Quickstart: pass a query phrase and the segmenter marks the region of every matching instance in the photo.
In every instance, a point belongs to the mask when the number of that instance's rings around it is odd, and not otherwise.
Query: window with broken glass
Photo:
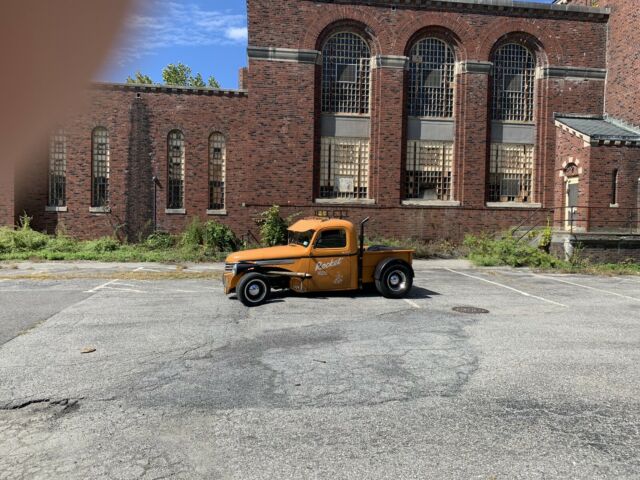
[[[444,201],[451,200],[453,146],[453,142],[445,142],[413,140],[408,142],[405,178],[405,199],[438,200]]]
[[[107,129],[103,127],[98,127],[94,129],[92,137],[92,202],[91,206],[98,208],[107,206],[109,202],[109,187],[110,165],[110,155],[109,134]]]
[[[224,136],[220,133],[214,133],[210,136],[209,143],[209,210],[223,210],[225,207],[225,185],[226,149]]]
[[[451,47],[443,41],[436,38],[425,38],[415,43],[410,52],[408,100],[408,115],[418,117],[447,118],[453,117],[454,79],[455,56]]]
[[[169,133],[168,142],[168,171],[167,194],[167,209],[184,209],[184,173],[185,157],[184,136],[181,131],[175,130]]]
[[[522,144],[492,144],[489,174],[489,202],[519,202],[524,203],[532,201],[534,146]]]
[[[493,56],[493,120],[512,122],[532,122],[534,117],[534,106],[535,72],[536,64],[534,55],[522,45],[510,43],[498,48]]]
[[[58,130],[50,137],[49,166],[49,184],[48,205],[52,207],[62,207],[66,206],[66,136],[64,130]]]
[[[321,140],[320,185],[320,198],[367,199],[368,187],[369,139],[360,138],[324,137]]]
[[[364,115],[369,113],[370,79],[370,68],[371,54],[367,42],[357,34],[349,32],[340,32],[331,36],[324,45],[322,52],[323,56],[322,79],[322,113],[339,113]]]

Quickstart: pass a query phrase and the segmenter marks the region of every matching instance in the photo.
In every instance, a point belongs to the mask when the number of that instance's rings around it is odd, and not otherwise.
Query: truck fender
[[[415,275],[412,266],[403,260],[398,258],[391,257],[383,260],[379,262],[375,269],[374,278],[375,280],[379,280],[383,272],[387,266],[395,264],[402,264],[408,267],[411,273],[412,279]]]

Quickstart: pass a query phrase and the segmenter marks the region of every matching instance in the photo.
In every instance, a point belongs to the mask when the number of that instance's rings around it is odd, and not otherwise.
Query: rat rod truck
[[[225,294],[235,293],[245,306],[256,306],[265,303],[269,297],[271,288],[291,290],[298,293],[355,290],[362,289],[364,285],[375,285],[379,293],[388,298],[400,298],[406,296],[412,288],[414,274],[412,264],[413,251],[378,246],[366,247],[364,243],[364,228],[368,218],[361,222],[359,244],[355,225],[342,219],[302,219],[288,228],[289,240],[287,245],[236,252],[227,257],[223,279]]]

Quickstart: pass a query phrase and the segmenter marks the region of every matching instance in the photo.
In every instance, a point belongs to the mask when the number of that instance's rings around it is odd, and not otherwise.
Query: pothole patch
[[[486,314],[490,313],[490,311],[482,308],[467,306],[458,306],[451,309],[454,311],[458,313],[469,314]]]

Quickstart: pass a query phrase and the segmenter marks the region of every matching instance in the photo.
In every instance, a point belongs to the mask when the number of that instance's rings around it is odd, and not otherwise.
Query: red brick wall
[[[611,7],[612,11],[609,24],[608,63],[608,72],[606,96],[606,112],[610,115],[640,127],[640,92],[638,88],[638,79],[640,75],[640,6],[637,1],[627,0],[601,0],[600,5]]]
[[[14,193],[14,175],[13,168],[9,162],[5,162],[2,166],[0,172],[0,226],[9,226],[14,225],[15,220]]]

